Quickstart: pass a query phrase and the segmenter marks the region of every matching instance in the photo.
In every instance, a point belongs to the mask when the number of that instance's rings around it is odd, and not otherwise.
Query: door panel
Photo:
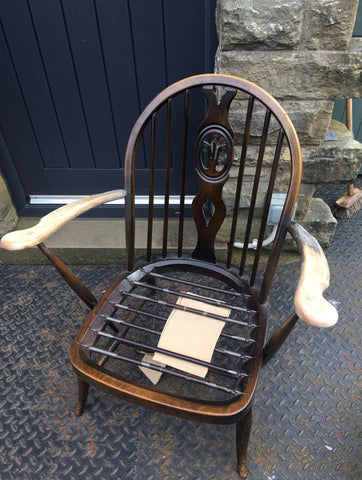
[[[12,160],[10,169],[6,155],[1,157],[1,166],[11,191],[16,192],[21,187],[27,197],[34,195],[83,195],[123,186],[123,158],[130,129],[141,111],[157,92],[169,84],[186,76],[213,70],[214,53],[217,45],[214,17],[216,0],[208,0],[203,2],[170,0],[106,0],[53,0],[1,0],[0,7],[1,28],[0,35],[1,74],[0,79],[0,127]],[[140,175],[146,175],[141,171],[147,164],[147,156],[144,151],[138,165]],[[22,197],[13,199],[21,212],[25,206]],[[176,178],[178,165],[174,164]]]

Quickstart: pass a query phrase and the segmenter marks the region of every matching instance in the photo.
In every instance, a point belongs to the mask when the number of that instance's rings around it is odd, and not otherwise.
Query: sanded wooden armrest
[[[288,230],[296,242],[302,257],[302,267],[299,282],[294,299],[294,304],[295,310],[299,318],[312,325],[322,327],[328,327],[334,325],[338,319],[338,314],[334,306],[325,299],[322,294],[329,285],[329,267],[324,253],[316,239],[311,235],[301,226],[291,221],[288,225]]]
[[[126,196],[126,190],[115,190],[89,196],[72,202],[57,209],[43,217],[36,225],[30,228],[11,232],[2,237],[1,242],[1,246],[8,250],[20,250],[32,247],[38,245],[68,222],[83,213],[98,205],[122,198]]]

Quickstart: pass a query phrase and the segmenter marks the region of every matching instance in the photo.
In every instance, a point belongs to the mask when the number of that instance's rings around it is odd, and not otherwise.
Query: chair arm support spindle
[[[85,304],[91,309],[95,307],[98,301],[94,295],[90,291],[75,274],[48,249],[44,244],[40,243],[37,247],[48,259],[53,265],[62,277]]]
[[[23,230],[14,231],[7,234],[1,239],[1,246],[8,250],[20,250],[32,247],[40,244],[47,238],[54,233],[71,220],[94,207],[112,201],[126,197],[126,190],[115,190],[89,196],[75,201],[61,207],[44,216],[36,225],[30,228]]]
[[[288,231],[296,242],[302,257],[302,262],[301,273],[294,299],[294,304],[295,310],[299,318],[303,320],[308,324],[320,327],[329,327],[334,325],[338,319],[338,313],[334,306],[325,299],[322,294],[329,285],[329,269],[327,261],[322,249],[316,239],[311,235],[301,226],[293,221],[288,224]]]

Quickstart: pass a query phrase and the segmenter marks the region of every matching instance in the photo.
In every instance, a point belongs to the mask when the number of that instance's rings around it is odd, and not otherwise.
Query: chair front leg
[[[236,424],[236,443],[237,459],[238,471],[239,475],[243,478],[247,477],[248,472],[246,464],[246,457],[247,451],[251,428],[252,422],[252,409],[250,408],[246,415],[238,422]]]
[[[74,411],[75,416],[79,416],[83,414],[85,404],[88,396],[89,388],[89,384],[78,378],[78,395],[79,393],[78,399],[78,403]]]

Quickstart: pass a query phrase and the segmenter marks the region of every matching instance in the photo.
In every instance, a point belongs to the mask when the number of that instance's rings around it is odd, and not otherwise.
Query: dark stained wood
[[[130,135],[125,158],[126,222],[127,261],[132,277],[126,284],[122,279],[119,286],[110,288],[84,324],[71,347],[71,361],[80,379],[136,404],[188,419],[216,423],[236,423],[236,439],[239,474],[246,477],[246,453],[251,425],[251,404],[260,368],[278,348],[291,328],[292,320],[269,341],[264,349],[268,312],[268,293],[277,264],[287,225],[291,217],[301,177],[301,162],[300,149],[294,128],[283,110],[271,96],[253,84],[235,77],[218,75],[201,75],[183,80],[165,89],[148,105],[137,121]],[[105,337],[112,341],[146,351],[157,351],[144,341],[135,341],[132,336],[119,338],[117,333],[103,333],[103,323],[107,321],[127,329],[159,336],[160,332],[146,323],[141,326],[141,318],[166,322],[167,315],[148,312],[148,308],[172,308],[174,301],[169,301],[169,295],[177,295],[172,278],[177,271],[181,277],[191,271],[222,282],[229,293],[227,304],[236,306],[240,298],[244,299],[247,312],[239,311],[241,324],[249,326],[246,332],[230,335],[226,327],[220,338],[232,339],[251,348],[242,354],[244,361],[235,372],[236,386],[231,389],[215,381],[211,384],[207,379],[195,378],[177,371],[172,372],[166,367],[152,366],[153,369],[202,386],[231,392],[230,400],[219,403],[201,401],[145,385],[111,372],[91,360],[92,355],[108,356],[137,365],[143,365],[143,361],[123,353],[109,352],[97,346],[96,339]],[[247,246],[243,250],[240,270],[232,266],[232,256],[249,142],[251,137],[254,106],[256,101],[264,105],[266,113],[256,165],[256,173],[251,196],[251,207],[246,228],[245,241],[249,242],[267,141],[270,120],[272,116],[278,119],[280,131],[271,168],[270,184],[267,190],[257,248],[251,279],[247,281],[244,274]],[[219,264],[214,246],[218,232],[225,219],[226,207],[223,198],[223,189],[229,178],[234,159],[234,133],[229,120],[230,106],[238,90],[249,96],[245,120],[234,201],[232,205],[233,216],[226,265]],[[272,246],[261,291],[256,286],[262,242],[272,193],[277,173],[284,138],[291,156],[291,184],[277,234],[277,244]],[[138,146],[144,145],[143,134],[149,121],[151,125],[151,170],[149,174],[149,200],[148,233],[146,263],[138,259],[135,267],[135,197],[137,181],[136,159]],[[194,170],[199,184],[192,205],[192,213],[197,232],[197,243],[191,257],[183,251],[185,205],[184,201],[186,170],[190,164],[187,144],[191,138],[195,139]],[[180,214],[176,253],[170,252],[169,244],[170,176],[176,161],[181,161],[180,193]],[[153,224],[155,217],[155,176],[161,172],[162,162],[165,182],[164,195],[162,245],[158,251],[152,245]],[[205,117],[200,118],[196,136],[190,133],[191,100],[202,89],[207,101]],[[155,145],[161,138],[156,130],[156,116],[167,119],[163,145]],[[182,121],[177,124],[175,120],[178,93],[183,95]],[[181,280],[179,294],[195,287],[198,282]],[[231,370],[219,368],[211,362],[208,368],[229,378]],[[127,307],[133,298],[144,302],[142,309]],[[130,323],[123,319],[122,311],[126,312],[134,314],[137,321]],[[203,207],[207,203],[212,206],[210,215],[206,218]],[[238,353],[236,346],[226,354],[231,358]],[[208,294],[218,295],[218,288],[208,290]],[[152,287],[145,285],[146,278],[153,279]],[[184,125],[179,132],[174,131],[177,125]],[[225,351],[217,346],[216,351],[221,355]],[[163,127],[162,122],[157,122],[157,131]],[[163,290],[158,283],[168,282]],[[175,137],[179,142],[176,150],[174,143]],[[234,298],[231,294],[232,290],[238,293]],[[117,307],[120,313],[112,314]],[[189,359],[197,364],[200,360]]]
[[[185,207],[185,191],[186,169],[186,161],[188,142],[189,115],[190,101],[190,91],[186,89],[185,93],[184,106],[183,129],[182,152],[181,160],[182,164],[181,168],[180,191],[180,207],[179,220],[178,243],[178,255],[180,258],[182,254],[183,240],[184,219]]]
[[[89,383],[135,403],[144,406],[185,418],[214,423],[232,423],[244,415],[244,411],[256,386],[257,373],[261,365],[261,350],[266,324],[266,318],[264,310],[260,311],[259,319],[260,323],[256,333],[256,347],[259,352],[251,364],[250,374],[247,378],[246,394],[221,405],[196,401],[162,391],[133,382],[101,368],[93,362],[90,362],[83,345],[91,327],[97,322],[98,312],[102,312],[104,308],[114,309],[107,301],[120,295],[114,285],[107,291],[80,330],[71,347],[71,360],[74,367],[82,379],[86,378]],[[221,267],[190,259],[186,261],[181,259],[169,260],[160,260],[153,265],[174,272],[176,268],[181,271],[186,268],[196,269],[210,276],[221,277],[229,285],[240,290],[247,286],[234,272],[224,271]],[[152,270],[153,266],[149,264],[148,269]]]
[[[192,203],[192,212],[198,233],[198,241],[192,257],[207,261],[215,262],[214,242],[217,233],[225,218],[226,210],[225,204],[222,198],[222,189],[229,177],[228,172],[231,167],[233,159],[233,132],[229,122],[229,110],[231,102],[236,94],[236,89],[228,89],[219,102],[212,86],[205,86],[203,91],[207,99],[208,107],[206,116],[199,128],[199,135],[196,147],[196,173],[199,183],[199,191]],[[206,223],[203,211],[203,206],[209,199],[214,209],[211,219]],[[218,169],[221,164],[221,159],[224,155],[222,168]]]
[[[294,311],[288,318],[277,330],[270,338],[265,346],[263,350],[263,365],[265,365],[275,354],[280,348],[283,344],[289,335],[298,320],[297,314]]]
[[[239,209],[241,191],[243,180],[246,156],[247,152],[247,148],[249,143],[251,123],[252,117],[255,98],[253,96],[249,96],[248,105],[246,120],[243,135],[243,139],[242,150],[240,158],[240,162],[235,196],[231,230],[230,234],[230,238],[228,248],[227,263],[226,261],[227,268],[230,268],[233,249],[233,245],[235,240],[236,227]]]
[[[246,457],[248,444],[250,436],[251,429],[252,423],[252,409],[250,408],[244,418],[240,420],[236,423],[236,439],[237,461],[238,471],[239,475],[243,478],[247,477],[248,472],[246,464]]]
[[[262,248],[262,244],[265,234],[265,230],[271,201],[278,170],[280,156],[284,137],[284,133],[282,129],[279,130],[278,140],[274,156],[268,187],[265,199],[262,217],[262,220],[259,232],[258,243],[256,251],[254,260],[252,273],[250,279],[250,284],[254,285],[256,278]]]
[[[97,300],[94,296],[88,289],[71,270],[58,259],[44,244],[40,243],[38,247],[43,254],[47,257],[57,270],[63,278],[70,286],[73,290],[89,308],[93,308],[97,304]]]
[[[263,163],[266,144],[267,140],[268,132],[271,116],[271,111],[267,110],[265,114],[263,129],[262,135],[260,143],[257,163],[256,167],[254,180],[253,187],[250,204],[247,225],[245,231],[244,243],[240,265],[240,269],[239,270],[241,276],[244,270],[248,251],[248,246],[250,241],[251,229],[253,221],[256,199],[258,192],[261,171]],[[252,283],[254,283],[254,279]]]
[[[151,126],[151,150],[150,154],[151,160],[150,166],[149,195],[148,220],[147,246],[147,259],[149,262],[151,258],[152,246],[153,229],[154,209],[154,200],[155,178],[156,152],[156,141],[157,117],[155,112],[152,117]]]
[[[193,215],[198,231],[198,242],[194,251],[193,252],[193,257],[202,260],[212,262],[216,261],[214,250],[214,243],[216,235],[225,217],[226,211],[225,205],[221,197],[222,188],[225,182],[209,186],[211,185],[200,181],[200,191],[193,201],[192,208]],[[210,199],[215,209],[215,211],[210,222],[206,224],[202,208],[204,204],[208,199]]]
[[[328,268],[320,246],[301,227],[290,221],[296,200],[301,179],[301,157],[298,139],[293,126],[282,108],[268,93],[248,81],[226,75],[201,75],[185,79],[165,89],[148,105],[137,121],[129,137],[125,160],[125,217],[128,271],[113,282],[98,302],[74,274],[66,267],[43,245],[38,246],[79,296],[93,309],[79,331],[71,346],[70,359],[78,377],[79,397],[75,415],[83,414],[90,384],[140,406],[191,420],[221,424],[236,423],[236,443],[238,472],[243,479],[247,476],[246,455],[252,420],[251,408],[260,370],[284,342],[300,316],[314,324],[323,323],[333,307],[322,302],[322,293],[327,284]],[[157,343],[169,315],[175,310],[202,315],[207,321],[223,319],[225,325],[210,361],[159,347]],[[268,294],[278,262],[287,229],[294,236],[303,255],[302,273],[295,304],[296,312],[289,317],[270,339],[266,341],[269,312]],[[234,239],[239,227],[239,211],[249,144],[252,140],[254,103],[261,103],[266,111],[255,166],[255,177],[251,180],[250,209],[244,220],[244,245],[239,266],[233,265]],[[147,145],[147,135],[150,142],[148,232],[145,240],[146,256],[135,261],[135,197],[137,181],[137,148]],[[269,207],[277,177],[279,160],[284,144],[290,155],[291,176],[286,201],[264,271],[260,258]],[[234,172],[235,182],[231,188],[234,198],[228,203],[231,216],[226,263],[218,257],[215,242],[221,227],[226,221],[227,208],[223,196],[234,162],[234,133],[241,139],[240,167]],[[197,232],[196,246],[191,254],[184,251],[183,244],[186,234],[184,223],[186,170],[191,164],[198,184],[192,204],[192,213]],[[172,170],[176,162],[181,162],[180,193],[180,217],[174,251],[169,246],[170,186]],[[158,352],[208,368],[210,372],[205,378],[164,365],[154,365],[144,361],[139,352]],[[257,233],[258,245],[250,273],[246,254],[252,231],[260,185],[264,180],[262,169],[266,162],[271,162],[261,215],[261,224]],[[165,201],[159,217],[163,223],[161,246],[153,247],[153,224],[157,214],[155,181],[157,175],[163,175]],[[174,382],[178,387],[174,390],[148,384],[132,377],[132,370],[140,366],[149,368],[167,375],[167,384]],[[229,111],[237,91],[249,98],[242,132],[233,132],[241,125],[234,119],[230,126]],[[200,119],[195,132],[191,132],[192,98],[198,94],[207,96],[207,111]],[[269,158],[265,158],[271,117],[278,121],[275,145]],[[197,294],[203,306],[195,308],[179,306],[177,298],[193,298]],[[230,308],[229,318],[207,312],[210,305]],[[181,124],[174,121],[178,103],[177,94],[182,97]],[[159,120],[163,107],[166,111],[165,136],[158,136],[162,124]],[[187,145],[192,137],[195,143],[194,158],[189,158]],[[313,302],[308,300],[308,281],[312,288]],[[207,217],[204,210],[205,203],[213,207]],[[118,363],[122,368],[112,370],[112,363]],[[222,393],[222,400],[211,396]],[[155,145],[161,139],[161,147]]]
[[[79,416],[82,415],[85,406],[89,391],[89,384],[85,382],[79,377],[78,378],[78,402],[76,407],[74,411],[75,416]]]
[[[236,88],[228,88],[219,102],[218,101],[214,88],[212,85],[203,87],[203,92],[207,99],[207,111],[206,116],[204,120],[201,124],[199,128],[199,133],[205,128],[211,126],[223,126],[233,137],[233,131],[229,122],[229,113],[230,105],[236,94]]]
[[[169,211],[170,182],[171,160],[171,153],[172,131],[172,99],[168,99],[167,106],[167,128],[166,151],[165,178],[164,199],[164,203],[163,207],[164,211],[163,228],[162,256],[165,258],[167,255],[168,227]]]

